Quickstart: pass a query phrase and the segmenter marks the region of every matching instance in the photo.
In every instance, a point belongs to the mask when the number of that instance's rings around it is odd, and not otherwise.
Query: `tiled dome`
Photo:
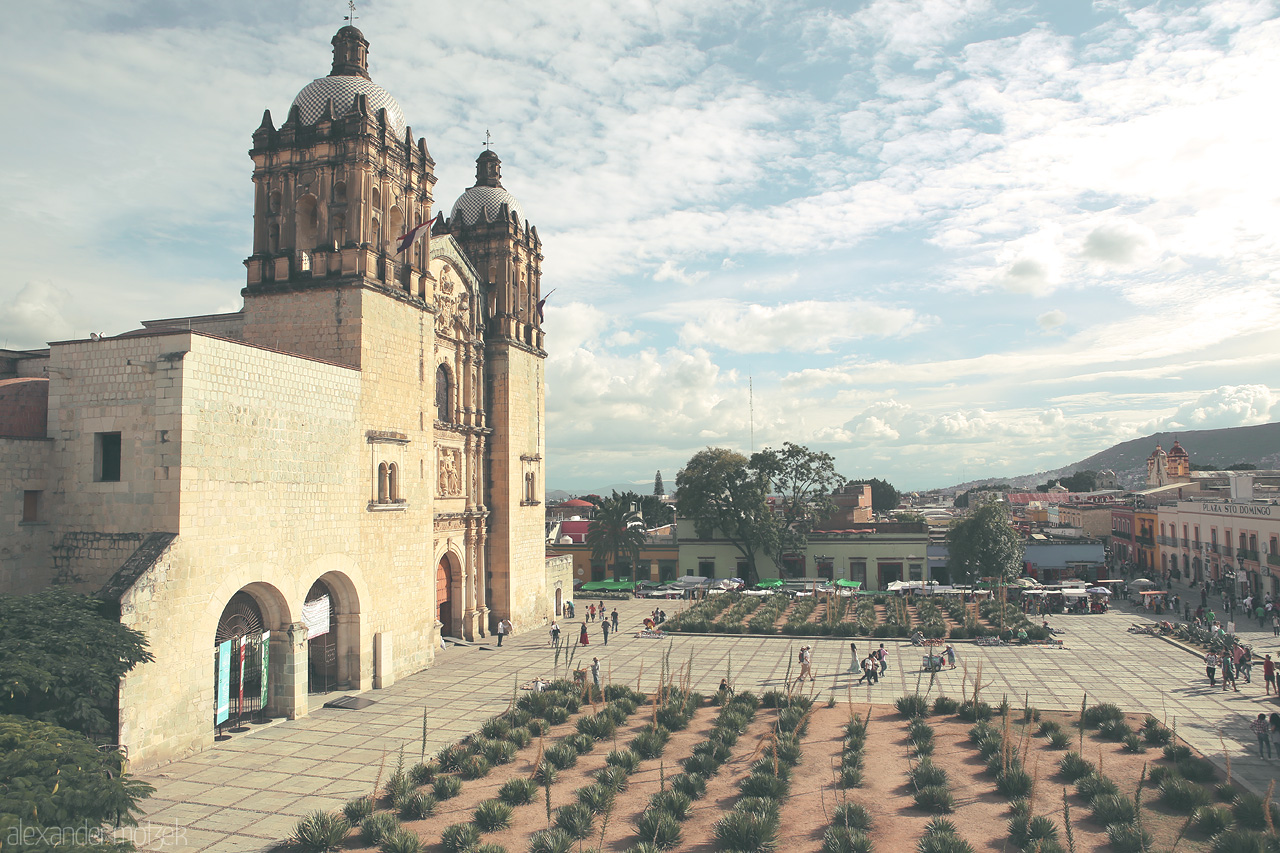
[[[334,117],[338,118],[350,111],[356,94],[367,95],[368,106],[371,114],[375,116],[380,109],[386,109],[389,130],[399,137],[404,137],[406,126],[401,109],[396,101],[385,89],[365,77],[340,75],[321,77],[304,87],[294,99],[293,105],[298,107],[301,120],[306,125],[315,124],[320,118],[330,97],[334,103]]]
[[[450,217],[463,225],[472,225],[481,220],[482,216],[488,221],[494,221],[499,218],[501,206],[505,204],[511,213],[515,213],[522,226],[526,220],[522,207],[516,198],[504,188],[488,186],[474,186],[463,193],[454,204]]]

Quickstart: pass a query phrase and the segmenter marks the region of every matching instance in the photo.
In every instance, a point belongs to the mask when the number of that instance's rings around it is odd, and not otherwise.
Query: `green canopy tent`
[[[616,580],[594,581],[584,583],[580,589],[585,592],[598,591],[630,591],[634,589],[635,584],[631,581],[627,579]]]
[[[843,588],[847,588],[857,590],[861,589],[862,585],[862,582],[857,582],[844,579],[837,579],[834,583],[835,586]]]
[[[774,589],[782,587],[786,584],[782,579],[767,579],[759,582],[755,585],[759,589]]]

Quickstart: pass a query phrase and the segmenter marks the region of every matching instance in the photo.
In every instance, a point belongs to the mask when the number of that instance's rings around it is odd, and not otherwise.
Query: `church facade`
[[[253,136],[253,243],[240,312],[152,321],[124,335],[52,343],[48,350],[0,353],[0,487],[3,491],[0,591],[25,594],[56,583],[118,602],[122,622],[145,633],[156,660],[131,672],[121,686],[118,740],[143,767],[204,747],[238,715],[303,716],[311,693],[375,689],[431,664],[444,638],[482,639],[504,618],[519,629],[541,625],[572,592],[569,568],[546,561],[543,524],[544,346],[540,309],[541,240],[501,181],[501,160],[488,149],[478,158],[476,184],[457,199],[448,216],[434,214],[434,163],[423,139],[415,140],[394,99],[368,76],[367,40],[352,26],[335,35],[332,71],[302,88],[279,128],[267,112]]]

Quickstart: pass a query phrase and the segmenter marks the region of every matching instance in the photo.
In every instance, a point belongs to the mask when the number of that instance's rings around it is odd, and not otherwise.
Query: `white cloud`
[[[840,343],[868,337],[887,337],[913,334],[926,327],[931,321],[911,309],[894,308],[859,302],[836,302],[802,301],[773,306],[738,303],[726,300],[720,302],[671,304],[655,314],[669,320],[692,317],[680,327],[680,340],[687,344],[712,345],[735,352],[826,351]]]
[[[1038,325],[1047,330],[1052,330],[1062,326],[1066,319],[1066,314],[1062,311],[1058,309],[1054,309],[1047,312],[1040,314],[1036,319]]]
[[[653,275],[654,281],[672,281],[686,285],[692,285],[705,278],[706,273],[702,271],[690,273],[683,268],[677,267],[673,261],[665,260]]]
[[[1125,222],[1114,222],[1100,225],[1089,232],[1085,239],[1083,248],[1081,253],[1084,257],[1118,265],[1128,265],[1144,260],[1155,252],[1155,240],[1150,230]]]
[[[68,292],[45,281],[30,281],[22,287],[0,311],[0,347],[17,348],[38,348],[50,341],[71,338],[74,333],[73,326],[64,313],[71,296]]]
[[[1245,426],[1266,423],[1280,416],[1280,395],[1265,385],[1244,385],[1238,386],[1224,385],[1201,395],[1194,401],[1183,404],[1165,423],[1165,428],[1184,428],[1207,429]]]

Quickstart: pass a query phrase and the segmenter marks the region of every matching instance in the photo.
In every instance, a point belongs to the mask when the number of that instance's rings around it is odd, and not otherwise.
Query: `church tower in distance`
[[[436,228],[453,235],[488,283],[485,383],[489,421],[493,429],[489,442],[488,486],[490,511],[488,599],[495,618],[521,613],[525,606],[514,591],[542,581],[545,572],[544,471],[545,436],[544,373],[546,355],[541,324],[541,243],[536,229],[526,221],[520,203],[501,184],[501,160],[488,148],[476,160],[476,183],[458,198],[447,221],[437,220]]]

